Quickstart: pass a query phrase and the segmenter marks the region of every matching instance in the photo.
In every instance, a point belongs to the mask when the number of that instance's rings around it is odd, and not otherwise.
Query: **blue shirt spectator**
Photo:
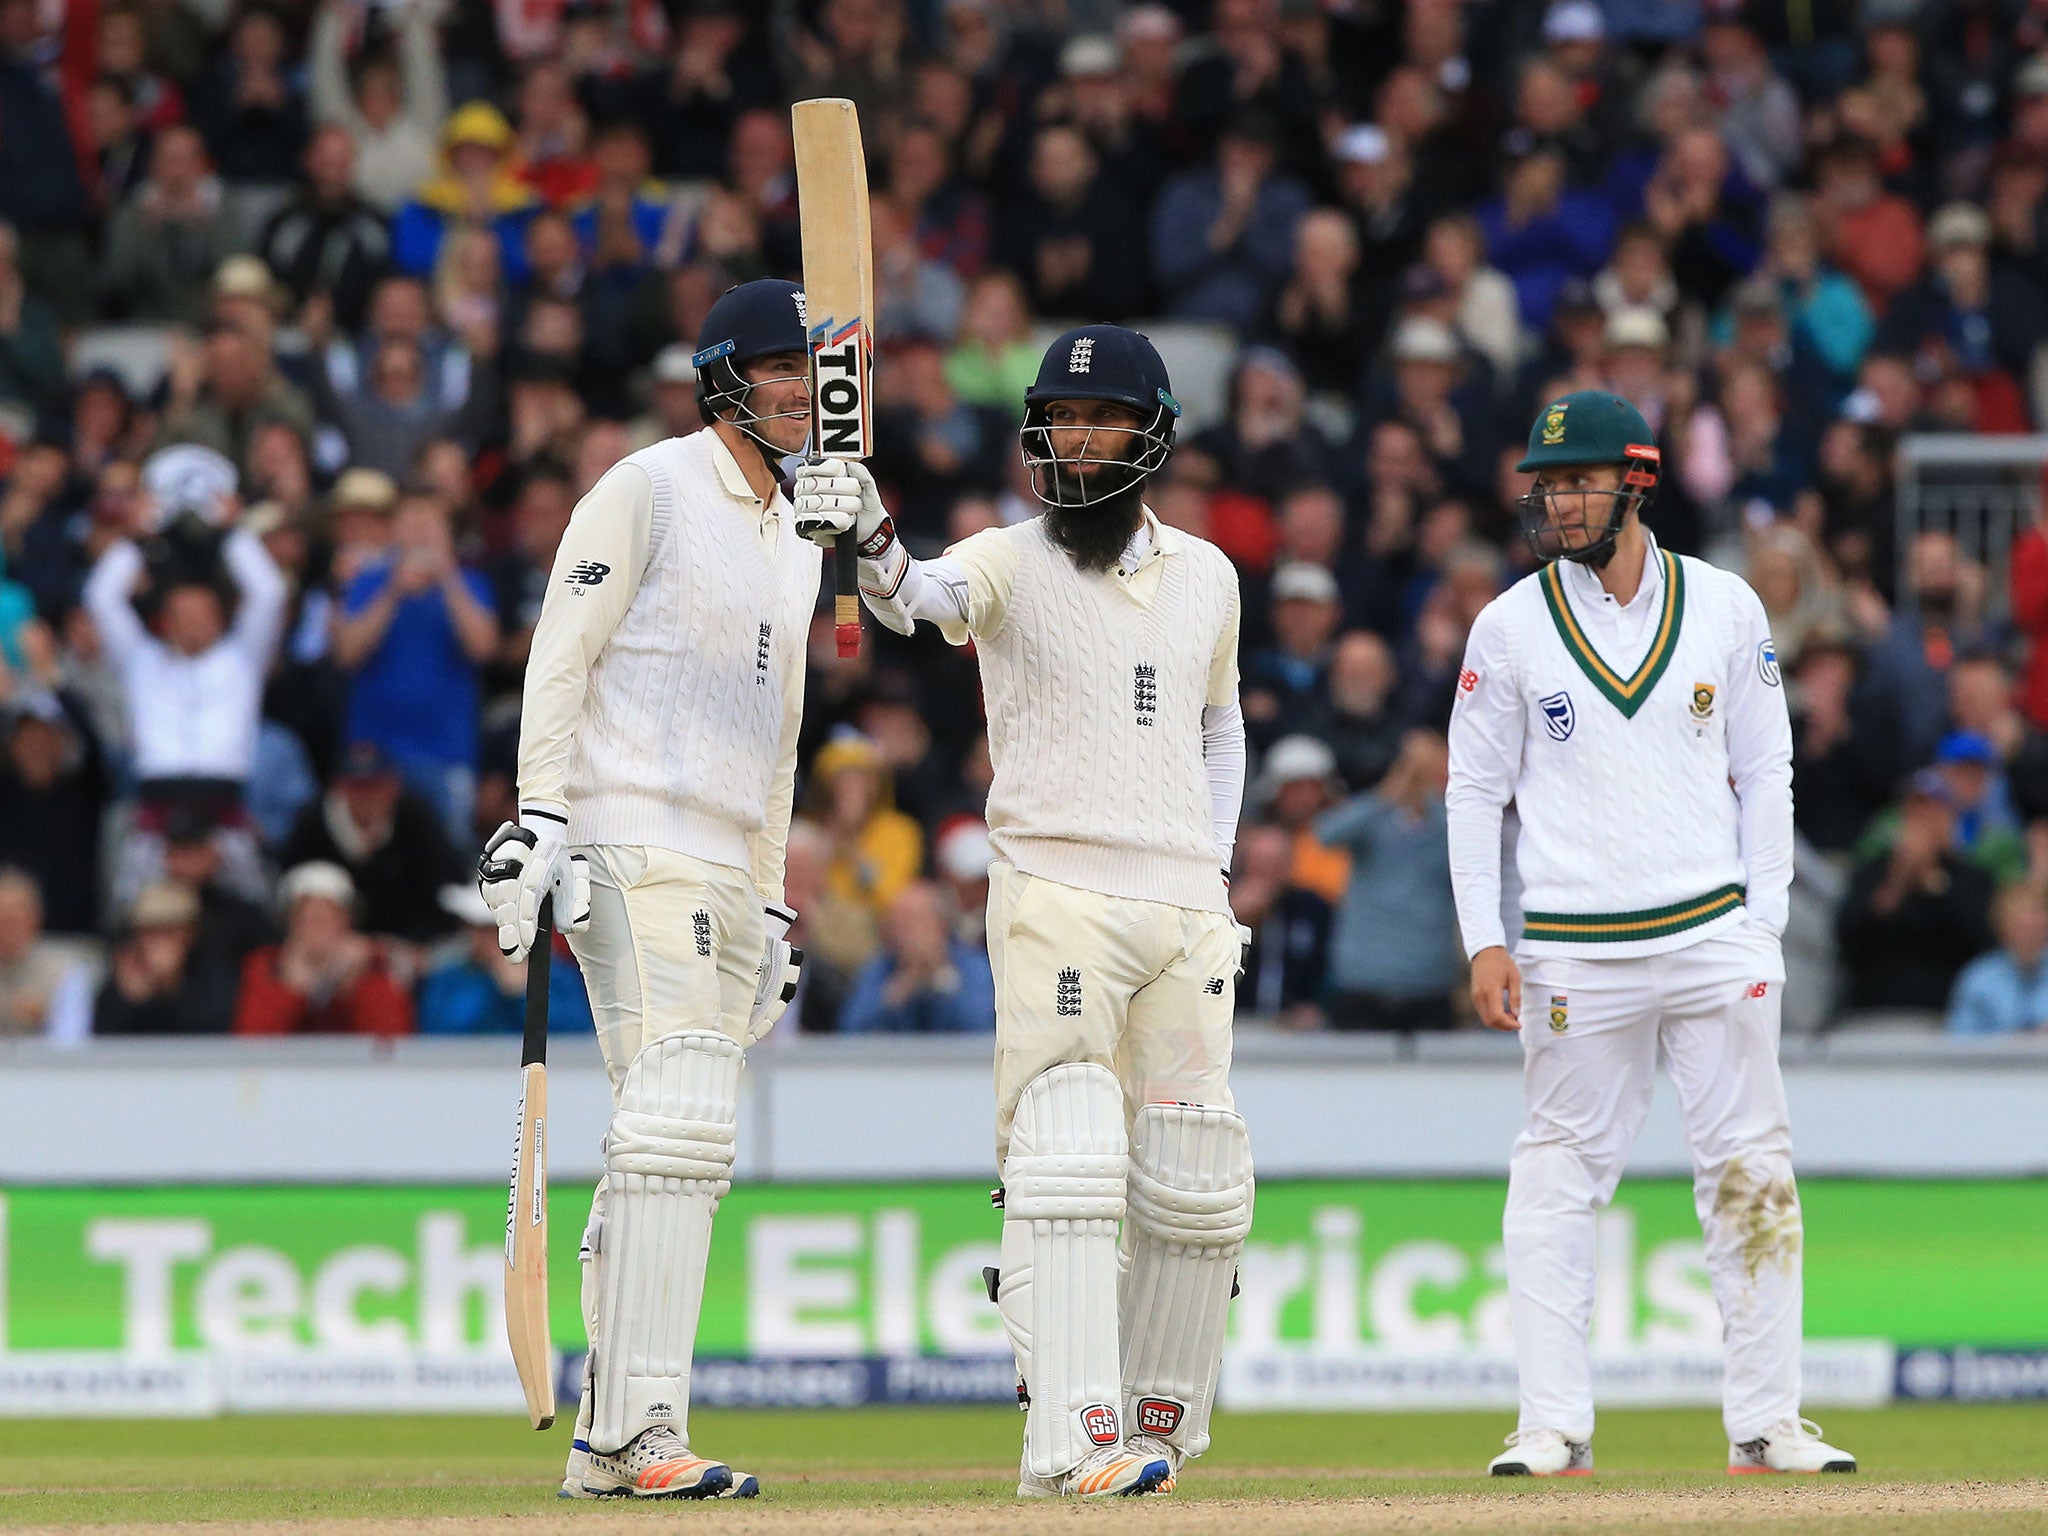
[[[1409,733],[1380,786],[1324,814],[1314,826],[1318,839],[1351,855],[1351,871],[1329,946],[1332,1023],[1339,1028],[1408,1028],[1449,1026],[1449,994],[1458,977],[1458,941],[1446,838],[1447,745],[1440,734],[1420,729]]]
[[[499,949],[496,924],[473,883],[443,886],[439,899],[442,908],[463,922],[467,952],[431,968],[421,982],[416,1026],[421,1034],[520,1034],[524,1026],[526,963],[510,961]],[[581,971],[558,949],[550,969],[548,1026],[551,1033],[589,1032],[595,1025]]]
[[[489,584],[483,574],[457,565],[445,506],[433,494],[410,494],[401,500],[393,525],[394,544],[387,556],[359,574],[346,589],[334,639],[335,660],[353,674],[348,710],[347,739],[379,745],[411,786],[436,808],[458,846],[468,843],[479,738],[479,667],[495,651],[500,635]]]
[[[1947,1020],[1948,1033],[1959,1035],[1994,1035],[2041,1029],[2048,1024],[2048,920],[2048,899],[2034,886],[2023,884],[2006,887],[1993,904],[1993,923],[2001,947],[1970,962],[1958,976],[1952,995]]]
[[[1517,160],[1507,172],[1504,193],[1483,204],[1475,214],[1486,239],[1487,258],[1513,282],[1523,324],[1538,333],[1545,328],[1558,294],[1572,277],[1590,279],[1606,260],[1617,233],[1614,207],[1600,191],[1566,191],[1564,158],[1554,150],[1538,147]]]
[[[1293,265],[1294,224],[1312,206],[1309,194],[1297,181],[1274,173],[1275,152],[1270,125],[1249,118],[1220,136],[1214,166],[1186,171],[1167,182],[1154,208],[1152,224],[1153,262],[1171,314],[1221,321],[1245,333],[1258,321]]]
[[[899,893],[884,916],[884,949],[859,972],[839,1022],[843,1033],[993,1033],[996,999],[987,951],[953,936],[944,891],[929,882],[914,882]]]

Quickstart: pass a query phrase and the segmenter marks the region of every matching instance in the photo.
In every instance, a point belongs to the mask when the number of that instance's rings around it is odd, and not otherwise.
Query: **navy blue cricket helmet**
[[[783,279],[765,278],[734,286],[718,298],[706,313],[692,361],[697,370],[700,405],[707,419],[730,409],[732,421],[744,430],[764,419],[752,412],[748,401],[753,385],[739,372],[742,365],[759,358],[782,353],[808,354],[807,313],[800,285]]]
[[[1118,325],[1098,324],[1074,328],[1058,336],[1047,349],[1035,380],[1025,394],[1026,420],[1019,433],[1025,463],[1031,471],[1034,494],[1048,506],[1067,508],[1092,505],[1126,491],[1159,469],[1172,451],[1181,406],[1172,393],[1164,362],[1150,340],[1140,333]],[[1103,400],[1125,405],[1140,415],[1140,427],[1093,427],[1105,440],[1098,454],[1092,434],[1078,455],[1062,461],[1053,454],[1048,407],[1061,400]]]

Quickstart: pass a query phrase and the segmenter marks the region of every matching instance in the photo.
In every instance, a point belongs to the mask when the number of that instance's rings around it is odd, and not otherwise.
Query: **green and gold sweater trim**
[[[1665,672],[1675,652],[1684,612],[1684,579],[1679,558],[1660,550],[1665,576],[1663,606],[1657,621],[1655,639],[1635,672],[1625,679],[1598,656],[1571,610],[1563,587],[1560,563],[1551,564],[1542,572],[1541,585],[1550,614],[1565,647],[1588,678],[1626,717],[1632,718]]]
[[[1533,940],[1588,943],[1627,943],[1661,938],[1692,929],[1743,907],[1747,890],[1741,885],[1728,885],[1706,894],[1666,906],[1632,912],[1580,914],[1528,912],[1524,915],[1523,938]]]

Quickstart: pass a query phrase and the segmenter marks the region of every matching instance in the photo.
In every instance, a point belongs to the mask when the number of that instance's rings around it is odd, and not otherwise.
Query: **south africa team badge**
[[[1697,683],[1693,685],[1690,713],[1695,722],[1704,723],[1711,719],[1713,711],[1716,691],[1714,684]]]
[[[1568,1029],[1568,997],[1564,994],[1553,994],[1550,999],[1549,1020],[1549,1027],[1554,1034],[1563,1034]]]

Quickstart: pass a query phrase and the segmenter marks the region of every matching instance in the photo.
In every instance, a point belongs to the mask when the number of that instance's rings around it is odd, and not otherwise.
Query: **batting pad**
[[[1061,1477],[1096,1449],[1121,1444],[1116,1303],[1118,1222],[1125,1211],[1128,1149],[1121,1089],[1114,1075],[1097,1064],[1061,1064],[1028,1084],[1018,1103],[1003,1173],[1004,1219],[997,1299],[1029,1399],[1025,1433],[1024,1469],[1041,1479]]]
[[[1205,1451],[1236,1266],[1252,1221],[1254,1181],[1246,1122],[1235,1111],[1218,1107],[1157,1103],[1144,1106],[1134,1120],[1127,1219],[1122,1232],[1120,1306],[1124,1352],[1122,1381],[1127,1433],[1155,1435],[1191,1458]]]
[[[658,1039],[640,1051],[625,1074],[606,1142],[607,1169],[597,1282],[599,1301],[592,1337],[593,1401],[588,1444],[598,1453],[614,1453],[651,1425],[668,1425],[686,1440],[689,1379],[713,1215],[730,1182],[742,1048],[720,1032],[690,1031]]]

